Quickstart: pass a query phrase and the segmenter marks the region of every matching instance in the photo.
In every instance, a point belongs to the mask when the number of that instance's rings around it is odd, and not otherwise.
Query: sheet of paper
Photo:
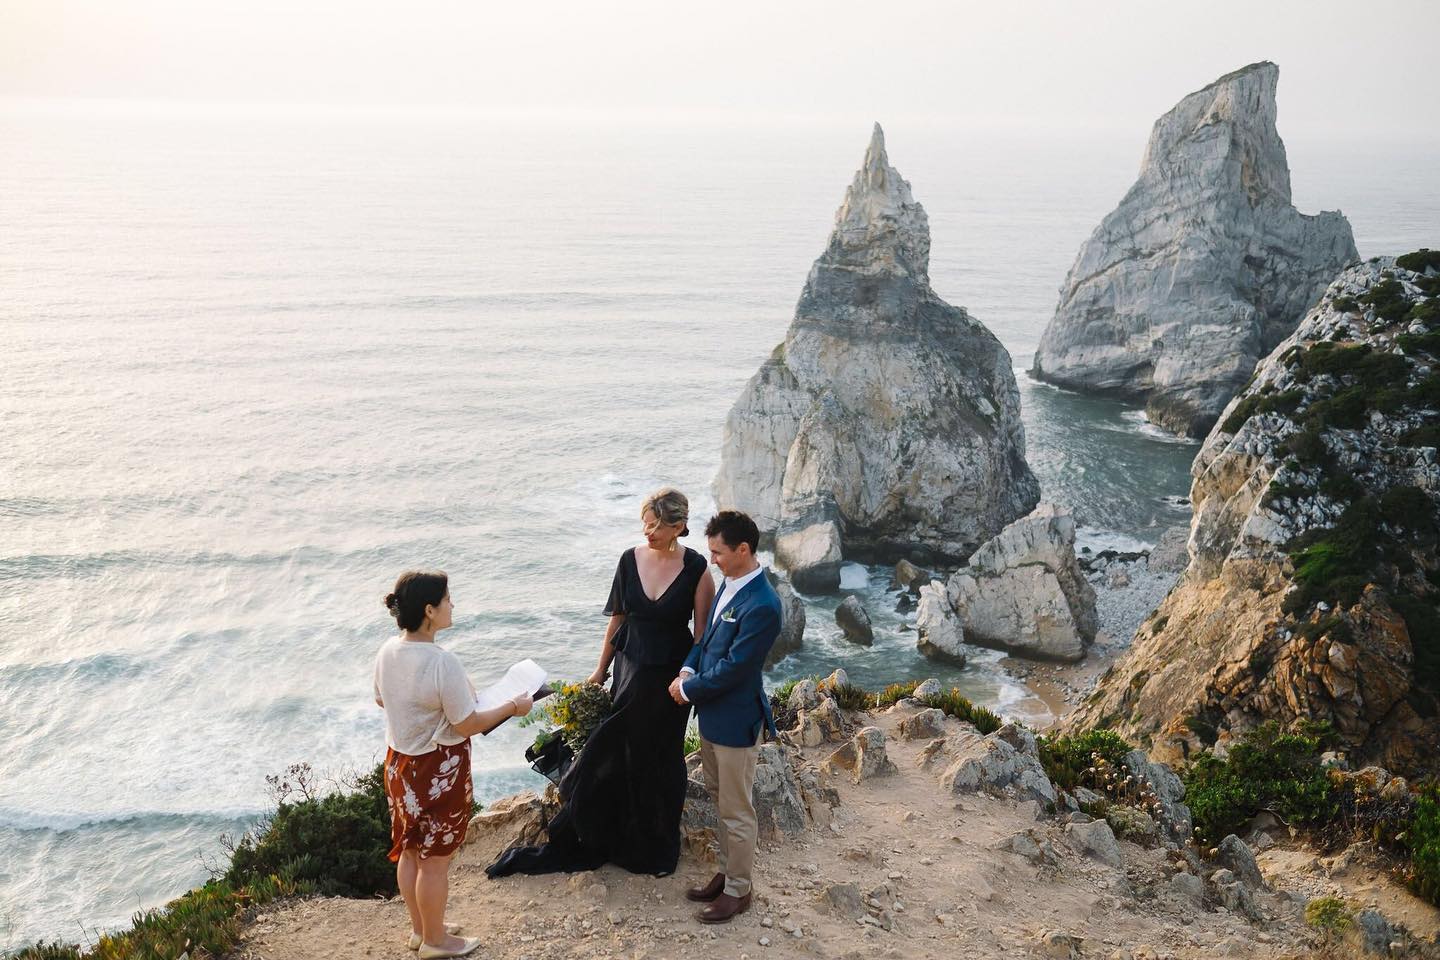
[[[531,659],[527,659],[514,664],[500,680],[481,691],[477,694],[475,710],[482,711],[492,709],[521,694],[533,695],[547,680],[547,672]]]

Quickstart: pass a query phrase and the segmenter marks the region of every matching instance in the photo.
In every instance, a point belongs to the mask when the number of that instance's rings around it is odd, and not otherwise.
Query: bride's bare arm
[[[625,614],[613,614],[608,622],[597,667],[588,679],[591,684],[602,684],[608,674],[609,668],[616,652],[613,645],[613,637],[625,620]]]
[[[695,592],[694,627],[694,634],[695,642],[699,643],[708,627],[710,620],[710,610],[715,598],[716,589],[713,578],[707,570],[700,579]]]

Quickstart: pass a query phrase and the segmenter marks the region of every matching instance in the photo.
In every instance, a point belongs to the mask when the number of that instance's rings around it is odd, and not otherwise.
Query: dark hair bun
[[[427,606],[439,606],[448,592],[448,579],[444,571],[408,571],[399,577],[392,592],[386,595],[384,603],[402,630],[415,630],[421,627],[425,619]]]

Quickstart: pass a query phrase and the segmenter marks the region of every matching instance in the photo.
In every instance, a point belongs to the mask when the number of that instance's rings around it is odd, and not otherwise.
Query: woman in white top
[[[375,701],[384,709],[386,724],[385,788],[391,819],[393,845],[388,857],[397,863],[397,881],[412,922],[410,945],[425,960],[463,956],[479,948],[479,938],[458,938],[444,921],[450,859],[463,842],[473,806],[470,738],[509,717],[528,714],[532,700],[524,695],[491,710],[475,711],[475,690],[457,656],[435,645],[435,633],[451,626],[453,610],[446,573],[413,571],[402,574],[385,601],[402,632],[380,647],[374,673]]]

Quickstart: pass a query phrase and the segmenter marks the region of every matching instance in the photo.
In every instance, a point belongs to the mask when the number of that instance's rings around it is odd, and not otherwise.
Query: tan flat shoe
[[[443,958],[449,958],[466,956],[474,952],[481,944],[481,938],[463,938],[462,947],[456,950],[448,950],[428,944],[422,943],[418,949],[418,955],[421,960],[443,960]]]
[[[421,934],[412,932],[407,945],[409,950],[416,951],[422,945],[423,939]],[[458,934],[463,929],[463,925],[446,921],[444,927],[446,933],[452,935]]]

